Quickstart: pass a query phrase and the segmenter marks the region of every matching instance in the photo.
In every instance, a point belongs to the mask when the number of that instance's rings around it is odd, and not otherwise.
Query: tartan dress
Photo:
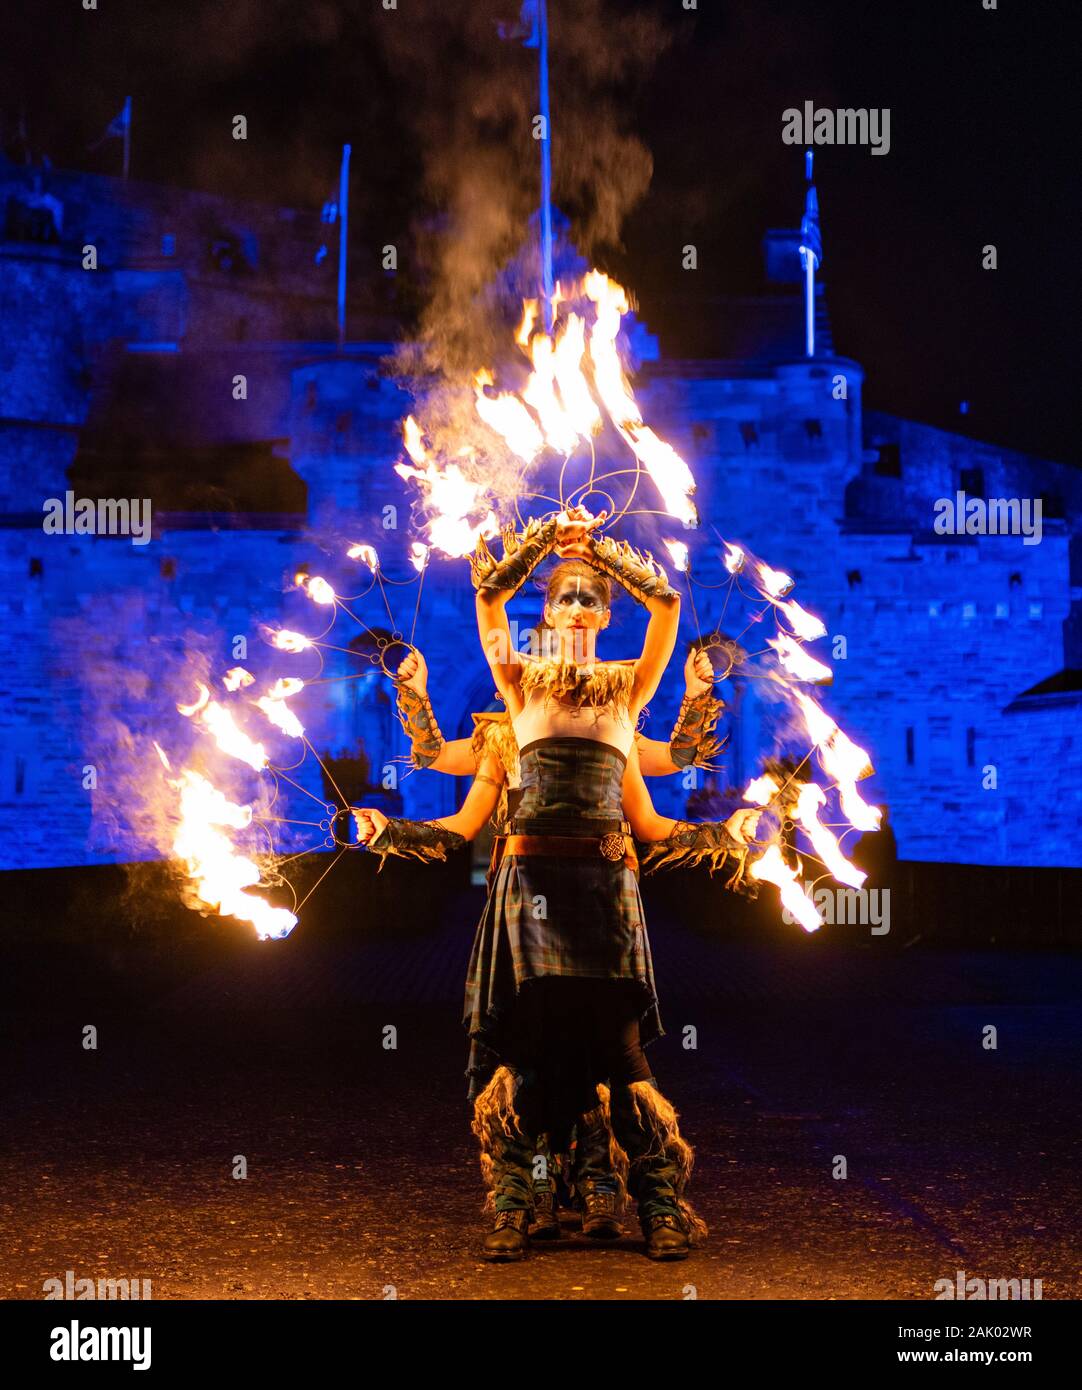
[[[464,1023],[470,1035],[470,1099],[477,1095],[513,1030],[515,1005],[522,987],[530,981],[550,976],[628,982],[639,998],[641,1042],[645,1044],[662,1035],[650,949],[636,874],[623,863],[591,858],[505,855],[494,877],[473,944],[466,985]],[[622,828],[622,782],[626,758],[615,748],[594,739],[562,736],[541,739],[520,750],[521,795],[511,828],[521,834],[597,837]]]

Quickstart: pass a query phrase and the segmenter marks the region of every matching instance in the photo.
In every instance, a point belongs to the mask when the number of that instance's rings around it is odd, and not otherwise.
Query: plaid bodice
[[[616,748],[591,738],[561,736],[537,740],[520,751],[520,778],[521,796],[514,815],[514,829],[520,833],[543,832],[592,835],[603,833],[601,823],[622,822],[622,785],[626,759]]]

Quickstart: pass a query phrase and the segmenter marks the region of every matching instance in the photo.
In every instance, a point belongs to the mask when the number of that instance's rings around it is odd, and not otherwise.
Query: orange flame
[[[796,819],[808,835],[819,858],[837,881],[853,888],[859,888],[867,876],[847,859],[842,852],[838,841],[830,829],[819,821],[819,809],[826,803],[826,792],[814,782],[801,785],[797,801]]]
[[[830,667],[820,662],[805,651],[798,641],[782,633],[778,638],[767,638],[767,645],[776,651],[781,666],[796,679],[805,682],[822,684],[833,682],[833,673]]]
[[[251,923],[260,939],[285,937],[297,923],[296,915],[244,890],[260,884],[261,874],[254,861],[237,852],[225,831],[245,829],[252,821],[252,807],[234,804],[206,778],[188,768],[170,783],[178,790],[180,822],[171,848],[184,866],[199,901],[221,914]]]
[[[798,858],[798,869],[791,869],[786,863],[777,845],[771,845],[762,856],[749,866],[748,873],[754,879],[771,883],[778,887],[782,904],[807,932],[815,931],[823,924],[814,903],[797,881],[803,866]]]

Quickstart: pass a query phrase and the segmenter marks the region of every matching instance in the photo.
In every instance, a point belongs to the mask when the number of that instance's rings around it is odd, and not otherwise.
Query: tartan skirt
[[[514,1035],[516,1000],[529,981],[552,977],[614,981],[635,996],[643,1045],[662,1035],[650,948],[636,874],[623,863],[603,859],[533,855],[505,855],[494,875],[473,944],[466,985],[464,1023],[472,1042],[468,1073],[471,1098],[478,1093]],[[521,751],[523,794],[512,827],[520,833],[591,834],[621,821],[620,790],[624,760],[617,750],[589,739],[552,739]]]

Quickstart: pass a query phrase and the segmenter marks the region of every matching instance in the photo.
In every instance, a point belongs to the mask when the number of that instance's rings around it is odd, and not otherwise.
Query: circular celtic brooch
[[[615,832],[606,834],[600,839],[600,854],[607,860],[614,862],[624,859],[625,853],[624,836]]]

